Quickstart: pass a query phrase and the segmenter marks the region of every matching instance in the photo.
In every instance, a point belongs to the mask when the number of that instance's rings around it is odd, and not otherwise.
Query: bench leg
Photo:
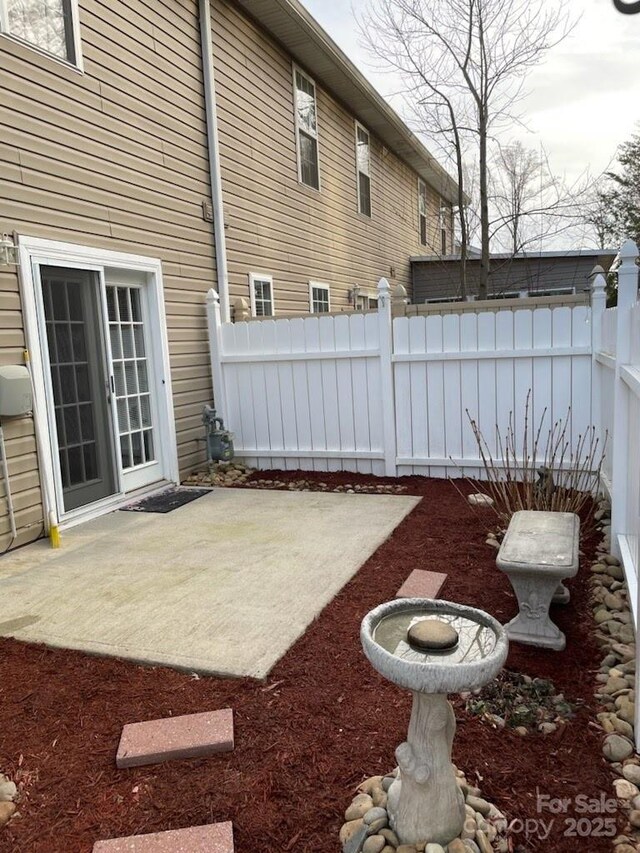
[[[561,582],[560,582],[557,587],[552,599],[552,604],[568,604],[570,601],[570,592],[568,588]]]
[[[507,572],[519,604],[519,614],[505,626],[509,640],[556,650],[564,650],[566,643],[565,636],[551,620],[549,616],[549,608],[558,586],[558,578],[544,578],[527,573],[511,573]]]

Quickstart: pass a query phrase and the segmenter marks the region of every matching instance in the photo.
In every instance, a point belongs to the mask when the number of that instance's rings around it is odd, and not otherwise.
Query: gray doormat
[[[211,489],[204,489],[182,488],[176,487],[148,497],[127,505],[121,508],[122,511],[138,512],[159,513],[165,514],[189,503],[206,494],[210,493]]]

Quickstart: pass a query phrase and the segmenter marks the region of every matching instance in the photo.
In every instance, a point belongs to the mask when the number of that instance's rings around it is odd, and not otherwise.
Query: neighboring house
[[[456,185],[411,132],[299,3],[294,0],[238,0],[212,0],[214,52],[230,294],[247,299],[254,314],[339,310],[372,306],[380,277],[411,288],[409,255],[452,246],[451,202],[456,199]]]
[[[616,255],[616,250],[597,250],[529,252],[513,255],[506,253],[492,255],[488,298],[501,298],[561,295],[586,291],[589,287],[589,278],[594,266],[600,264],[607,272]],[[421,256],[411,257],[412,277],[412,302],[417,303],[460,300],[460,259],[458,255],[446,257]],[[480,258],[475,251],[467,260],[467,298],[476,298],[480,276]]]
[[[12,538],[7,500],[0,501],[0,550],[38,538],[52,520],[66,525],[121,505],[126,499],[178,478],[205,460],[201,408],[212,396],[204,298],[211,285],[219,289],[224,315],[239,297],[251,303],[255,314],[370,307],[379,276],[410,284],[409,255],[451,239],[451,208],[456,185],[301,6],[293,0],[232,3],[200,0],[0,0],[0,228],[18,248],[20,266],[0,262],[0,364],[23,364],[28,349],[35,393],[34,416],[3,421],[17,535]]]

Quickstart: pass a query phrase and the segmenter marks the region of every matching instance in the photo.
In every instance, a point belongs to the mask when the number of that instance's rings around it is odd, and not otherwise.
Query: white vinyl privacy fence
[[[384,279],[380,284],[378,312],[230,323],[221,323],[216,293],[208,295],[215,400],[219,412],[235,435],[236,454],[259,468],[355,471],[393,476],[417,473],[433,477],[480,476],[482,463],[468,416],[477,421],[497,456],[496,427],[503,434],[512,412],[517,433],[522,433],[526,399],[530,393],[530,429],[544,417],[546,426],[570,413],[570,432],[575,441],[592,423],[592,330],[590,305],[526,307],[512,310],[392,318],[389,285]]]

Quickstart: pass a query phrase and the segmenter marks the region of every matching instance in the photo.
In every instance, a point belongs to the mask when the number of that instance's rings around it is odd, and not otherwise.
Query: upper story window
[[[446,226],[447,210],[443,203],[440,204],[439,221],[441,244],[441,253],[443,256],[447,254],[447,231]]]
[[[447,218],[451,219],[451,209],[446,206],[444,202],[440,202],[440,250],[441,254],[446,255],[448,246],[447,239]]]
[[[418,204],[419,226],[419,237],[422,245],[427,245],[427,187],[425,182],[420,177],[418,180]]]
[[[309,282],[310,296],[310,309],[312,313],[328,313],[330,310],[330,290],[329,286],[315,282]]]
[[[370,134],[360,124],[356,123],[356,152],[357,172],[358,212],[369,217],[371,216],[371,184],[370,161]]]
[[[75,65],[79,65],[79,47],[77,33],[77,0],[0,0],[0,31],[32,46],[58,59]]]
[[[294,67],[294,90],[298,164],[298,173],[300,182],[316,190],[320,189],[317,110],[316,88],[313,81],[298,69]]]
[[[274,308],[273,291],[273,280],[271,276],[252,273],[250,275],[250,290],[251,312],[253,317],[262,317],[273,316],[275,312]]]

